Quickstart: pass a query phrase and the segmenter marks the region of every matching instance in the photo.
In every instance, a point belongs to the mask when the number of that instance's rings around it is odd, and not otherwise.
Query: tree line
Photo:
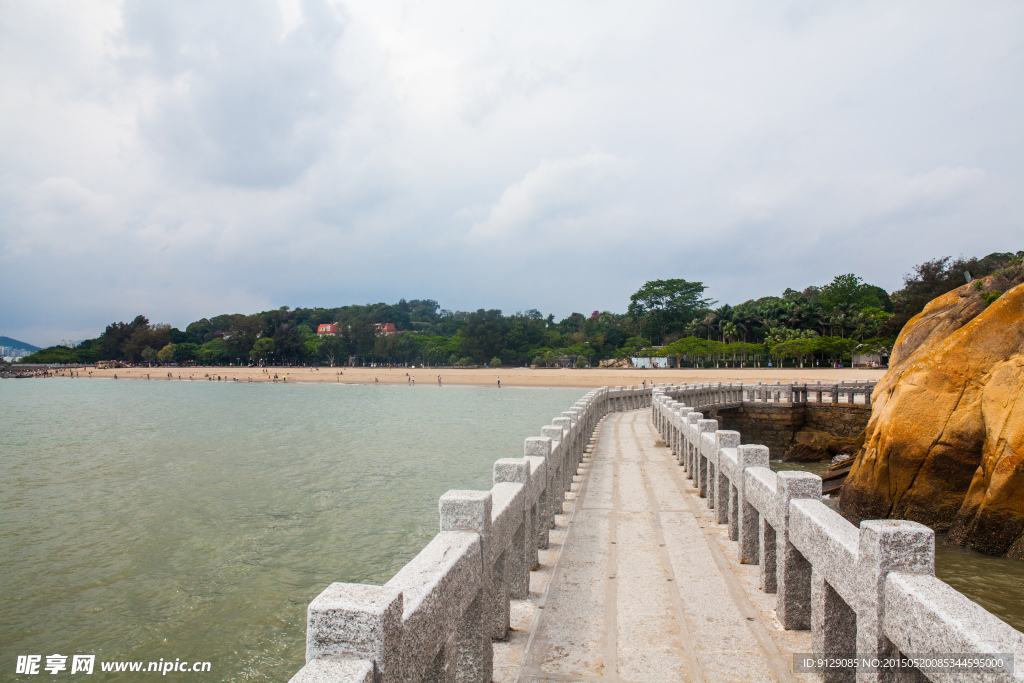
[[[253,314],[225,314],[192,322],[183,330],[162,323],[153,325],[143,314],[130,321],[110,323],[99,337],[83,341],[76,348],[50,347],[21,360],[30,363],[93,363],[99,360],[121,360],[133,363],[323,365],[383,363],[440,366],[493,365],[597,365],[600,360],[646,356],[673,356],[679,365],[746,364],[757,362],[827,363],[848,360],[852,351],[887,354],[902,326],[934,298],[963,284],[967,278],[993,274],[1004,289],[1024,279],[1024,252],[991,254],[983,258],[942,258],[922,263],[904,277],[904,287],[891,294],[853,274],[838,275],[829,283],[751,300],[735,306],[722,305],[704,296],[706,285],[681,279],[651,280],[631,296],[627,312],[574,313],[559,321],[534,309],[505,316],[501,310],[449,311],[430,299],[325,308],[282,308]],[[337,324],[338,334],[317,335],[319,324]],[[374,325],[392,322],[396,332],[381,334]]]

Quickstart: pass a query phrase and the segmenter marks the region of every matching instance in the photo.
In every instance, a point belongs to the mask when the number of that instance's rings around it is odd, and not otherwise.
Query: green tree
[[[330,367],[334,367],[336,363],[340,364],[344,359],[345,351],[343,338],[339,335],[325,335],[322,339],[319,349],[320,357],[328,362]]]
[[[783,360],[787,359],[791,359],[799,363],[799,365],[802,369],[805,360],[808,356],[812,356],[817,346],[818,339],[806,338],[797,338],[774,345],[771,349],[771,353],[772,357]]]
[[[164,363],[169,363],[174,360],[175,344],[169,343],[160,350],[157,355],[158,360]]]
[[[253,344],[250,353],[250,357],[259,363],[266,363],[275,349],[274,339],[267,337],[259,337]]]
[[[149,327],[149,321],[144,315],[138,315],[131,323],[118,322],[112,323],[107,326],[103,334],[98,338],[99,354],[105,359],[115,360],[125,358],[123,347],[134,334]]]
[[[179,364],[196,360],[199,352],[199,345],[190,342],[179,343],[174,345],[174,351],[173,360]]]
[[[695,317],[701,310],[715,302],[701,296],[707,287],[699,282],[690,282],[683,279],[647,281],[644,286],[630,297],[630,303],[627,312],[630,316],[647,324],[657,330],[662,341],[670,330],[682,328]]]
[[[479,364],[483,364],[490,358],[496,355],[501,349],[504,335],[507,330],[507,324],[499,309],[487,310],[481,309],[468,315],[463,346],[463,352]]]
[[[217,365],[226,365],[232,358],[228,347],[223,338],[217,337],[206,343],[200,348],[197,354],[197,359],[200,364],[208,366]]]

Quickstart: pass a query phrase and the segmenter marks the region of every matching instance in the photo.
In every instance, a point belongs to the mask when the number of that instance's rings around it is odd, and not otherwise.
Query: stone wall
[[[718,420],[722,429],[741,432],[743,444],[760,444],[768,447],[772,458],[781,458],[793,443],[796,433],[803,429],[812,429],[826,432],[835,436],[855,438],[864,430],[871,415],[871,406],[856,404],[802,404],[778,406],[762,404],[753,406],[748,405],[711,411],[709,417]]]
[[[780,458],[794,441],[794,435],[806,424],[803,405],[781,407],[771,406],[742,407],[719,410],[709,416],[719,421],[722,429],[738,431],[742,436],[742,444],[760,444],[768,446],[772,458]]]
[[[867,405],[848,404],[828,405],[805,404],[805,428],[826,432],[838,437],[856,438],[866,427],[871,415],[871,406]]]

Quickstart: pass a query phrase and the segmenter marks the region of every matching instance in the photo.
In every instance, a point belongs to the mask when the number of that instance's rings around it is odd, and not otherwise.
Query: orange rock
[[[874,390],[872,415],[865,433],[865,442],[844,485],[840,502],[842,513],[855,522],[862,519],[891,517],[917,520],[941,532],[950,531],[949,541],[990,553],[1024,557],[1024,311],[1024,284],[1013,288],[985,309],[979,292],[970,284],[937,298],[907,324],[896,343],[889,371]]]

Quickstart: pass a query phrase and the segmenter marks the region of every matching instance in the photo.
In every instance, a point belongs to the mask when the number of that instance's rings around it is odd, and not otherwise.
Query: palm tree
[[[707,338],[709,342],[712,328],[717,318],[716,314],[714,312],[710,312],[704,317],[703,323],[707,329]]]

